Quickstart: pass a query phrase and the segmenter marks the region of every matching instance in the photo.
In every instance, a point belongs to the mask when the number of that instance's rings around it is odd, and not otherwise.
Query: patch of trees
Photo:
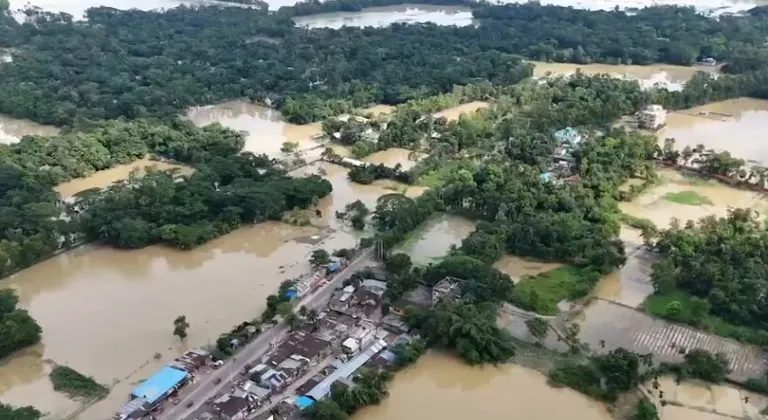
[[[652,364],[652,355],[641,355],[622,348],[618,348],[603,355],[591,356],[586,362],[569,361],[551,370],[548,375],[551,384],[555,386],[567,386],[593,398],[611,402],[615,401],[621,393],[631,390],[644,380],[643,367],[650,368]]]
[[[486,302],[504,302],[512,299],[514,288],[514,284],[509,276],[501,272],[484,262],[465,255],[449,256],[436,264],[427,266],[422,279],[426,285],[433,286],[446,277],[453,277],[463,280],[461,287],[463,297],[473,301]]]
[[[733,209],[723,218],[707,217],[696,222],[690,221],[683,226],[674,221],[669,229],[660,231],[652,246],[663,256],[661,260],[654,263],[651,278],[657,293],[667,293],[677,290],[682,290],[702,300],[707,306],[695,319],[682,319],[692,323],[700,322],[710,314],[734,324],[764,331],[768,328],[768,309],[763,301],[768,281],[768,234],[762,221],[756,213],[747,209]]]
[[[85,398],[89,399],[96,398],[103,398],[108,394],[109,390],[104,386],[95,381],[92,377],[88,377],[81,374],[73,369],[63,365],[57,365],[52,370],[49,377],[53,385],[54,390],[67,394],[71,398]]]
[[[692,349],[685,354],[683,362],[675,364],[671,363],[664,363],[659,367],[659,371],[663,373],[674,373],[677,377],[678,381],[688,379],[696,379],[712,383],[719,383],[724,381],[730,373],[729,363],[727,357],[724,353],[712,353],[703,349]]]
[[[412,199],[401,194],[389,194],[379,197],[373,215],[373,222],[377,231],[376,240],[384,249],[390,249],[402,241],[406,236],[424,223],[434,212],[444,210],[442,202],[434,191],[427,191],[416,199]]]
[[[448,349],[454,351],[471,364],[502,363],[514,356],[515,352],[511,337],[508,332],[497,326],[496,321],[497,310],[493,303],[472,303],[457,299],[445,299],[432,309],[407,308],[405,320],[411,328],[417,328],[429,345]]]
[[[27,311],[17,308],[18,298],[14,290],[10,289],[4,289],[0,291],[0,338],[0,358],[3,358],[25,347],[37,344],[40,340],[41,329],[34,319],[29,315]]]
[[[330,182],[318,176],[303,178],[290,178],[277,171],[270,160],[264,156],[245,154],[226,158],[218,157],[201,166],[184,182],[176,182],[171,174],[164,172],[149,173],[142,177],[132,176],[118,185],[84,198],[83,202],[87,209],[79,219],[87,239],[100,240],[121,248],[141,248],[154,243],[163,242],[182,249],[190,249],[233,230],[243,224],[256,223],[266,220],[279,220],[282,212],[290,209],[308,207],[332,191]]]
[[[30,406],[15,408],[11,406],[6,404],[0,403],[0,419],[11,420],[37,420],[42,417],[42,413],[34,408]]]
[[[366,218],[370,213],[370,211],[364,203],[360,200],[356,200],[355,202],[350,203],[345,206],[345,212],[336,212],[336,217],[342,220],[349,221],[355,230],[362,230],[365,228]]]
[[[351,181],[362,184],[370,184],[379,179],[390,179],[408,184],[412,184],[414,180],[412,176],[407,172],[401,170],[401,166],[399,163],[394,167],[390,167],[383,164],[373,165],[375,164],[370,164],[359,166],[354,166],[348,173],[348,177]]]

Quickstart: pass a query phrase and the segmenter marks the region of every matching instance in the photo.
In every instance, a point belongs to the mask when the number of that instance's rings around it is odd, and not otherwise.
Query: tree
[[[291,142],[287,141],[282,144],[280,151],[284,153],[291,153],[298,149],[299,144],[296,142]]]
[[[396,345],[392,350],[397,357],[398,363],[402,366],[406,366],[415,363],[423,355],[426,350],[426,341],[419,339],[417,339],[407,343]]]
[[[190,325],[187,321],[185,315],[180,315],[173,321],[174,327],[173,335],[178,336],[183,342],[187,336],[187,330]]]
[[[0,419],[7,420],[37,420],[42,417],[42,413],[34,408],[30,406],[15,408],[11,406],[6,404],[0,403]]]
[[[536,339],[539,344],[546,338],[548,331],[549,326],[547,321],[541,318],[537,317],[533,317],[525,321],[526,326],[530,335]]]
[[[293,306],[291,302],[285,301],[286,302],[281,302],[276,308],[276,314],[284,318],[290,314],[293,313]]]
[[[301,317],[300,317],[294,312],[289,312],[286,316],[285,314],[284,320],[291,330],[292,331],[293,331],[302,325],[303,321]]]
[[[323,249],[317,249],[312,251],[310,259],[310,263],[313,267],[317,267],[325,265],[331,262],[329,253]]]
[[[655,405],[650,401],[646,398],[642,398],[638,401],[635,412],[633,416],[633,420],[659,420],[659,416]]]
[[[341,409],[337,403],[331,399],[322,399],[304,410],[302,414],[307,418],[311,420],[345,420],[349,419],[349,415]]]
[[[674,300],[667,304],[665,311],[666,316],[673,319],[677,318],[682,312],[682,305],[680,301]]]
[[[688,377],[714,383],[719,383],[725,380],[727,376],[731,372],[727,357],[722,353],[713,354],[703,349],[694,349],[686,352],[682,366],[682,375],[684,379]]]
[[[408,274],[412,266],[412,262],[410,257],[406,254],[402,253],[396,253],[385,260],[384,264],[386,269],[392,274],[396,276],[403,276]]]

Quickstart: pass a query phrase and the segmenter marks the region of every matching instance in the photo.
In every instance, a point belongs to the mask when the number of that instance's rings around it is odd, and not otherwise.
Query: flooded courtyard
[[[522,258],[514,255],[506,254],[492,266],[498,270],[510,276],[516,284],[523,276],[533,276],[559,268],[564,265],[560,263],[543,262],[527,258]]]
[[[702,143],[706,149],[713,149],[717,151],[728,151],[733,156],[764,166],[768,166],[768,146],[764,134],[768,129],[768,101],[749,98],[739,98],[670,113],[667,117],[667,125],[657,133],[661,145],[666,138],[674,138],[676,148],[680,150],[687,146],[693,148]]]
[[[471,10],[465,7],[438,6],[428,5],[401,5],[397,6],[377,7],[367,8],[359,12],[347,12],[327,13],[298,17],[294,19],[296,25],[309,28],[325,28],[338,29],[344,26],[367,27],[385,27],[395,23],[423,23],[427,22],[442,25],[468,26],[474,22]]]
[[[373,164],[382,164],[389,167],[394,167],[399,164],[404,172],[413,168],[418,162],[418,161],[423,155],[407,149],[399,148],[391,148],[376,152],[364,158],[362,161]]]

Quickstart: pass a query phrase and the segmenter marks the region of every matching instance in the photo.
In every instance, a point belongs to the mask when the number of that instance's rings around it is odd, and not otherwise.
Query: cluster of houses
[[[138,419],[148,415],[159,408],[163,402],[171,398],[186,384],[194,381],[195,374],[211,362],[210,354],[205,350],[193,349],[188,351],[165,366],[134,389],[131,393],[131,400],[117,411],[112,420],[127,420]]]
[[[433,287],[422,286],[408,293],[394,304],[390,313],[378,320],[387,287],[386,282],[374,279],[364,279],[357,286],[349,285],[336,291],[329,301],[327,310],[320,313],[315,321],[290,334],[288,338],[264,356],[256,366],[250,366],[240,374],[245,378],[237,383],[235,389],[211,402],[214,413],[222,420],[242,420],[253,417],[266,420],[301,419],[301,411],[329,395],[334,386],[354,386],[353,379],[358,370],[365,367],[383,369],[393,366],[398,360],[390,349],[401,343],[406,343],[412,339],[401,318],[407,306],[431,307],[446,297],[460,295],[461,280],[447,277]],[[270,404],[270,410],[265,410],[265,404]]]
[[[554,137],[557,143],[553,153],[554,164],[546,171],[539,175],[542,182],[553,182],[574,181],[578,180],[578,176],[573,175],[575,161],[574,152],[578,150],[582,145],[585,137],[577,130],[571,127],[567,127],[554,133]]]

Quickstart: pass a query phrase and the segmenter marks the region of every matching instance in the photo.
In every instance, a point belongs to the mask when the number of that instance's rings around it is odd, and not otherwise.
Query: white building
[[[667,111],[660,105],[651,105],[639,113],[638,118],[638,123],[640,127],[652,130],[656,130],[662,127],[666,124]]]

